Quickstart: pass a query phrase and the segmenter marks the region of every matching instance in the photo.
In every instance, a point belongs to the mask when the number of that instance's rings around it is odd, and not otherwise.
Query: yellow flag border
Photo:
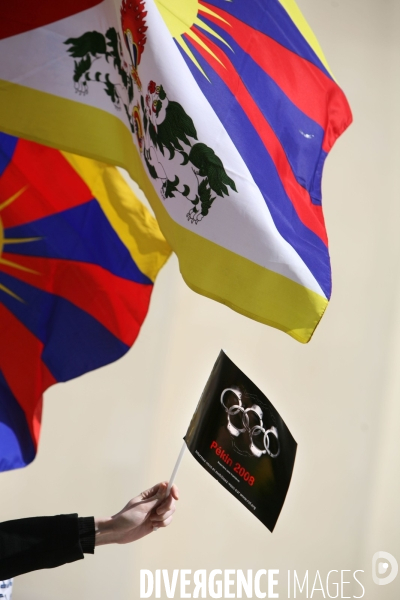
[[[295,0],[279,0],[279,1],[303,36],[314,51],[333,79],[335,79],[333,74],[329,66],[326,58],[316,36],[315,35],[310,26],[301,12]]]
[[[159,271],[171,255],[172,250],[162,234],[157,221],[140,201],[115,167],[89,158],[66,152],[60,152],[88,186],[101,206],[111,225],[129,251],[134,261],[141,271],[154,282]]]

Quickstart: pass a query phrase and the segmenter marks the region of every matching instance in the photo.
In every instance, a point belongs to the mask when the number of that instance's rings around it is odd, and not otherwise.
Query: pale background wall
[[[272,535],[186,453],[178,478],[181,497],[173,526],[130,546],[99,548],[95,556],[58,569],[29,574],[16,579],[14,600],[68,600],[72,598],[126,600],[139,598],[139,569],[249,569],[273,568],[326,573],[332,569],[363,569],[367,600],[396,600],[400,594],[400,578],[384,588],[371,584],[371,558],[378,549],[393,553],[400,562],[400,523],[398,511],[400,488],[400,415],[398,362],[400,358],[399,263],[400,256],[399,215],[399,142],[400,4],[398,0],[299,0],[300,6],[319,39],[334,72],[350,101],[355,121],[328,158],[323,185],[325,214],[330,240],[334,283],[333,300],[311,343],[305,347],[280,332],[251,321],[190,291],[180,279],[176,258],[171,259],[156,282],[149,314],[134,348],[119,362],[66,384],[57,385],[46,394],[42,437],[37,461],[24,470],[1,475],[0,520],[36,515],[75,512],[83,516],[115,513],[131,497],[157,481],[168,478],[196,403],[221,346],[270,398],[284,418],[299,445],[293,479],[282,514]],[[349,595],[361,593],[358,585]]]

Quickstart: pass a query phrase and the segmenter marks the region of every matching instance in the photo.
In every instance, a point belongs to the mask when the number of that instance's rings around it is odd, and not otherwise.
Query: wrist
[[[117,533],[115,530],[115,523],[112,517],[100,517],[95,519],[95,546],[105,545],[106,544],[117,543]]]

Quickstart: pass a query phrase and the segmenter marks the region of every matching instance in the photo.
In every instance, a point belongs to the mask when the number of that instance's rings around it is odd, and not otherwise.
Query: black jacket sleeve
[[[16,520],[0,523],[0,580],[10,578],[31,571],[46,568],[52,568],[84,558],[80,535],[83,535],[85,552],[94,552],[94,517],[79,519],[77,514],[46,517],[36,517]],[[88,537],[93,539],[88,545]]]

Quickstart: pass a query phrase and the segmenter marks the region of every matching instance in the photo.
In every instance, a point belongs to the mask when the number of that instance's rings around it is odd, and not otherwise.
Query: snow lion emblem
[[[69,38],[64,42],[68,47],[67,51],[74,60],[73,80],[76,93],[86,96],[90,91],[89,86],[101,85],[117,111],[123,107],[131,130],[134,136],[150,177],[159,183],[159,189],[164,201],[177,197],[184,198],[191,205],[186,215],[191,223],[196,224],[209,214],[212,205],[217,197],[229,196],[229,191],[237,192],[235,183],[227,174],[223,164],[212,148],[199,140],[193,119],[187,113],[180,103],[168,97],[163,85],[150,80],[144,93],[142,89],[142,82],[139,75],[141,58],[145,50],[147,25],[144,0],[123,0],[121,7],[121,27],[119,32],[112,26],[105,32],[89,31],[77,38]]]

